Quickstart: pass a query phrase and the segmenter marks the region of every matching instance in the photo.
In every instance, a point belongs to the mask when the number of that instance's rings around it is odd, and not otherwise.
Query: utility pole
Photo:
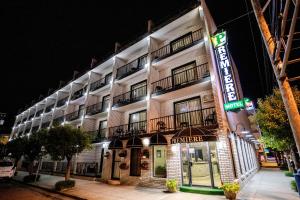
[[[298,17],[299,5],[299,0],[285,0],[284,12],[281,15],[281,22],[279,30],[280,32],[277,38],[272,34],[268,26],[268,24],[264,16],[264,12],[267,8],[272,0],[268,0],[262,8],[258,0],[251,0],[251,2],[260,31],[270,59],[271,63],[281,94],[286,110],[289,121],[293,134],[298,151],[299,153],[300,147],[300,117],[296,102],[294,97],[292,91],[289,81],[295,80],[300,77],[289,79],[285,72],[287,65],[296,64],[294,63],[300,62],[300,58],[296,58],[291,59],[290,53],[292,49],[292,43],[294,35],[296,35],[295,30],[296,22]],[[291,21],[289,28],[287,38],[285,33],[288,28],[286,25],[288,16],[292,16]],[[293,13],[289,15],[289,8],[290,10],[293,4],[294,6]],[[272,3],[278,3],[276,1]],[[279,16],[274,16],[279,18]]]

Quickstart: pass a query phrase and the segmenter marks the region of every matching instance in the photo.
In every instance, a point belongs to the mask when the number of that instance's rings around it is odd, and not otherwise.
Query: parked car
[[[16,169],[16,167],[15,167],[13,162],[11,161],[0,160],[0,179],[4,178],[9,179],[10,179],[14,176]]]

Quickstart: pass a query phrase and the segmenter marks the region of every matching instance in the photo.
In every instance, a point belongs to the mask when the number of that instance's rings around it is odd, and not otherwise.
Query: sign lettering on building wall
[[[217,60],[219,72],[220,79],[222,83],[222,87],[225,98],[225,103],[236,101],[238,100],[238,96],[237,89],[232,68],[232,65],[230,59],[229,53],[227,46],[227,40],[226,33],[225,31],[212,36],[211,38],[215,51],[215,55]]]

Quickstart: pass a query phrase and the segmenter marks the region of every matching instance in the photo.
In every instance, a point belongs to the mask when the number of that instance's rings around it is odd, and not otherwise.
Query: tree
[[[14,158],[15,162],[15,164],[16,166],[19,160],[20,160],[24,153],[24,151],[28,141],[28,139],[25,135],[25,137],[18,137],[12,140],[7,143],[7,154],[10,154],[10,157]]]
[[[42,129],[37,132],[31,134],[28,138],[27,144],[25,145],[24,152],[24,157],[30,162],[28,172],[29,170],[29,174],[32,174],[33,170],[33,163],[35,160],[39,160],[42,155],[42,146],[44,145],[45,141],[45,137],[47,133],[47,130],[43,129]]]
[[[67,161],[67,168],[65,176],[65,180],[69,180],[70,176],[71,164],[71,160],[74,155],[81,152],[85,149],[90,147],[90,139],[89,135],[81,130],[68,125],[64,125],[66,126],[57,126],[49,129],[49,130],[45,139],[46,139],[45,148],[46,150],[53,160],[62,160],[66,159]]]
[[[266,146],[277,150],[286,152],[292,150],[295,146],[295,142],[291,128],[289,122],[283,101],[282,100],[281,95],[279,89],[275,88],[277,89],[273,89],[273,94],[268,96],[264,99],[258,99],[258,107],[256,115],[256,119],[262,131],[262,135],[261,140]],[[300,92],[297,88],[293,88],[293,92],[295,99],[297,102],[298,108],[300,108]],[[297,159],[293,159],[296,164]]]

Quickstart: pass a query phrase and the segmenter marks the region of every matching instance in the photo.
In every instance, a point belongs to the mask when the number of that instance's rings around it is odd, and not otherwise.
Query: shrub
[[[35,177],[37,182],[38,180],[39,182],[40,176],[41,175],[37,175],[37,178],[35,174],[30,174],[32,175],[28,175],[23,178],[23,182],[27,183],[34,182],[35,181]]]
[[[294,180],[292,180],[290,184],[291,184],[291,188],[295,191],[298,192],[297,185],[296,186],[296,181]]]
[[[58,191],[60,191],[67,188],[71,188],[75,186],[75,180],[68,180],[66,181],[60,181],[56,182],[55,186],[55,190]]]
[[[166,181],[166,187],[167,187],[169,192],[176,192],[177,190],[177,181],[174,179],[170,179]]]
[[[285,176],[292,177],[294,177],[293,172],[287,171],[285,171]]]

